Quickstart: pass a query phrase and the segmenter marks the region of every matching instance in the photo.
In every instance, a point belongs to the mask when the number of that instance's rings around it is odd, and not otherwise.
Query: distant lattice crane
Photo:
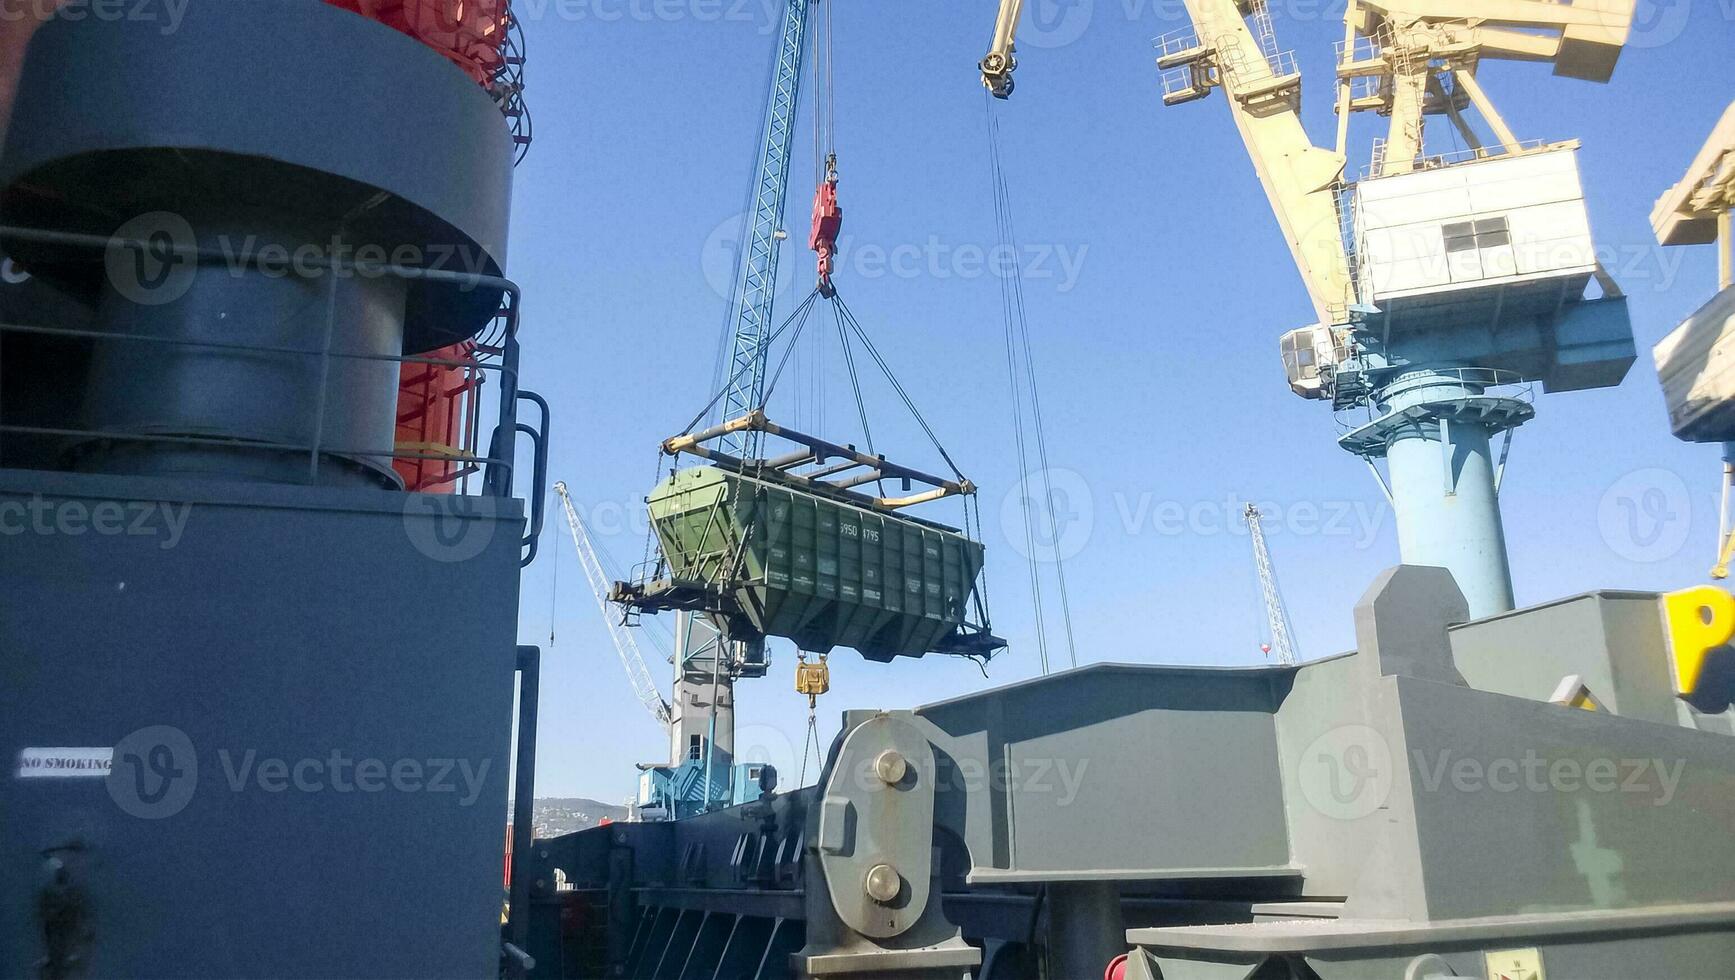
[[[556,482],[553,489],[561,500],[567,524],[582,567],[593,592],[621,662],[636,696],[648,711],[666,728],[671,724],[672,714],[670,706],[660,693],[633,635],[620,619],[620,612],[608,602],[610,580],[604,571],[573,504],[565,482]]]
[[[1262,527],[1262,515],[1256,505],[1248,503],[1242,516],[1249,529],[1269,641],[1261,645],[1264,653],[1275,658],[1279,664],[1286,666],[1296,664],[1296,654],[1286,607],[1276,581],[1276,577]]]

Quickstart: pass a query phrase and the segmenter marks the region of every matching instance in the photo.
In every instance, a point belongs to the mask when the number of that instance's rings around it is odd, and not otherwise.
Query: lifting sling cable
[[[878,367],[943,460],[959,480],[963,480],[964,476],[916,406],[913,400],[892,372],[888,363],[880,354],[847,304],[839,297],[834,301],[842,316],[861,342],[863,347]]]
[[[802,752],[802,769],[796,786],[806,786],[807,761],[811,758],[823,765],[822,747],[817,726],[817,697],[829,691],[830,681],[828,654],[823,652],[818,654],[816,663],[808,663],[807,652],[798,648],[797,654],[798,660],[795,685],[797,692],[807,696],[809,703],[806,735]]]
[[[797,788],[807,786],[806,778],[808,762],[810,758],[819,764],[819,769],[823,770],[823,759],[821,751],[822,747],[817,728],[816,709],[810,706],[806,737],[803,748],[801,773],[796,784]]]
[[[973,601],[977,611],[978,620],[982,623],[983,631],[992,633],[991,623],[988,613],[989,604],[987,567],[985,562],[979,577],[978,587],[973,596]],[[979,497],[972,495],[963,502],[965,535],[972,540],[981,540],[971,535],[971,514],[974,513],[975,534],[985,534],[980,513]],[[977,662],[986,678],[986,659],[981,659]]]
[[[863,347],[899,396],[902,402],[956,478],[962,482],[965,478],[909,395],[871,341],[848,305],[841,297],[833,295],[833,305],[837,308],[841,324],[847,324],[859,339]],[[964,535],[971,540],[978,540],[983,527],[978,496],[972,492],[962,500]],[[978,617],[985,631],[989,628],[987,589],[987,571],[985,565],[980,574],[980,585],[972,594]],[[862,415],[862,423],[865,433],[867,421],[861,398],[861,388],[851,360],[851,379]],[[843,339],[848,357],[849,343],[846,334]],[[974,512],[975,532],[972,531],[972,508]]]
[[[1043,475],[1042,493],[1052,496],[1048,482],[1053,471],[1050,465],[1021,274],[1020,258],[1000,144],[999,126],[992,97],[985,95],[996,218],[1002,254],[1011,254],[1010,274],[1002,279],[1002,304],[1006,319],[1005,331],[1010,379],[1013,392],[1014,429],[1021,469],[1028,480],[1027,430],[1022,418],[1022,394],[1020,387],[1020,367],[1028,395],[1038,461]],[[1040,574],[1034,546],[1036,516],[1032,514],[1027,492],[1024,510],[1039,646],[1045,674],[1048,662],[1040,593]],[[1063,560],[1057,552],[1053,561],[1070,664],[1077,667],[1077,655]],[[1059,547],[1059,530],[1052,499],[1046,499],[1041,508],[1047,519],[1047,535],[1052,547]]]
[[[749,368],[745,366],[728,378],[705,407],[682,431],[682,435],[691,433],[727,395],[730,389]],[[819,295],[816,290],[804,300],[767,339],[765,347],[768,351],[771,345],[799,318],[804,322],[806,315]]]
[[[833,311],[839,340],[843,349],[845,362],[853,391],[858,412],[858,418],[863,434],[864,441],[869,455],[875,455],[874,442],[852,349],[841,313],[834,302]]]
[[[779,360],[776,369],[767,382],[762,399],[756,408],[761,412],[765,411],[776,388],[777,384],[797,347],[801,335],[806,325],[811,318],[811,313],[814,305],[812,300],[820,294],[816,290],[800,308],[801,316],[794,329],[788,346]]]
[[[775,341],[793,326],[798,337],[819,295],[817,288],[766,338],[764,349],[768,352]],[[691,433],[726,397],[741,375],[752,366],[745,365],[733,374],[682,431],[683,435]],[[657,564],[657,574],[661,573],[664,557],[656,544],[656,535],[654,527],[647,527],[645,538],[645,552],[641,567],[650,566],[654,553]],[[661,472],[664,453],[659,446],[653,471],[653,484]],[[776,382],[774,377],[766,387],[764,396],[767,401]],[[790,349],[794,349],[793,340]]]
[[[845,325],[856,336],[863,348],[887,380],[942,459],[960,481],[965,478],[907,391],[892,371],[889,364],[876,348],[846,302],[836,293],[830,299],[839,319],[841,337]],[[786,332],[790,332],[791,338],[768,382],[758,410],[765,410],[789,362],[819,295],[816,289],[769,338],[768,347]],[[865,402],[857,376],[853,369],[853,355],[847,342],[844,347],[851,363],[852,384],[864,427],[866,426]],[[700,412],[685,431],[689,432],[701,422],[724,392],[719,392],[710,405]]]
[[[796,353],[793,367],[797,388],[792,395],[795,428],[805,432],[826,432],[824,405],[828,343],[823,331],[814,331],[807,336],[803,348]]]

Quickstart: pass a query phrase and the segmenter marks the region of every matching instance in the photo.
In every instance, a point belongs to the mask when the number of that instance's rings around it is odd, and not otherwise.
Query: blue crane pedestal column
[[[1527,400],[1487,391],[1491,386],[1508,380],[1485,368],[1447,368],[1412,370],[1398,375],[1375,394],[1376,419],[1345,435],[1339,444],[1370,461],[1382,455],[1387,459],[1389,495],[1396,514],[1402,562],[1448,568],[1464,594],[1473,619],[1513,610],[1514,598],[1497,493],[1499,465],[1492,456],[1491,438],[1532,418],[1534,410]]]

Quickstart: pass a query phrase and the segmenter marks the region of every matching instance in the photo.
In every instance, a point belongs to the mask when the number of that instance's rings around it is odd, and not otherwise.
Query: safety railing
[[[1367,280],[1366,255],[1359,242],[1356,227],[1355,184],[1339,180],[1333,187],[1333,201],[1338,223],[1338,233],[1346,265],[1344,271],[1348,280],[1349,296],[1357,303],[1366,302],[1362,287]],[[1346,324],[1350,322],[1350,310],[1347,304],[1329,304],[1332,324]]]
[[[1360,428],[1388,414],[1383,407],[1400,389],[1431,387],[1464,389],[1469,393],[1461,397],[1501,399],[1533,406],[1535,398],[1535,384],[1517,371],[1475,366],[1432,368],[1422,366],[1399,366],[1376,369],[1378,379],[1370,396],[1362,404],[1334,412],[1334,421],[1341,434]]]
[[[1263,80],[1299,77],[1299,67],[1292,50],[1284,50],[1248,57],[1241,54],[1242,49],[1238,46],[1219,46],[1220,60],[1224,71],[1234,76],[1239,85],[1249,85]]]
[[[453,488],[462,495],[513,497],[517,436],[523,434],[532,439],[534,466],[531,533],[525,544],[532,557],[543,519],[541,487],[546,478],[548,408],[544,399],[519,387],[519,345],[520,287],[509,279],[487,274],[297,254],[298,269],[317,270],[329,279],[331,290],[345,278],[370,277],[448,283],[469,290],[500,290],[503,306],[475,346],[480,357],[464,360],[394,354],[353,353],[332,349],[337,336],[335,303],[326,302],[322,345],[304,348],[212,340],[197,340],[49,325],[0,322],[0,337],[33,335],[82,342],[96,341],[214,351],[321,364],[321,376],[329,376],[333,361],[380,362],[441,368],[464,368],[497,375],[496,423],[486,453],[408,450],[396,446],[338,446],[323,442],[330,393],[322,383],[315,396],[309,442],[287,442],[177,433],[145,432],[10,423],[0,410],[0,460],[5,460],[8,437],[32,437],[75,441],[200,446],[306,455],[305,483],[318,484],[322,468],[334,457],[376,461],[388,469],[395,460],[436,460],[483,475],[473,495],[467,474]],[[235,256],[211,249],[19,226],[0,226],[0,239],[103,254],[114,248],[147,249],[197,263],[240,263],[257,270],[262,256]],[[518,421],[518,402],[530,401],[541,409],[540,429]]]
[[[1181,56],[1203,47],[1196,30],[1190,26],[1174,30],[1152,38],[1151,42],[1160,62],[1175,57]]]
[[[1299,72],[1297,60],[1292,50],[1283,50],[1266,55],[1266,61],[1270,74],[1274,77],[1284,77],[1297,76]]]
[[[1199,66],[1192,64],[1162,71],[1159,76],[1163,97],[1167,100],[1180,96],[1194,97],[1205,94],[1207,88],[1201,84]]]
[[[1184,27],[1152,38],[1151,43],[1157,54],[1158,65],[1165,77],[1178,70],[1176,58],[1190,64],[1195,58],[1189,56],[1195,52],[1212,54],[1221,61],[1225,70],[1233,74],[1242,82],[1253,82],[1268,77],[1292,76],[1298,74],[1298,64],[1292,50],[1263,50],[1255,57],[1244,57],[1239,54],[1245,49],[1231,36],[1223,36],[1208,44],[1197,33],[1194,27]]]
[[[393,467],[404,480],[406,491],[431,490],[462,482],[478,471],[475,464],[456,465],[444,458],[474,453],[479,443],[480,416],[479,403],[485,377],[475,363],[486,356],[473,341],[466,341],[431,352],[428,356],[452,357],[464,363],[461,369],[448,369],[431,365],[406,365],[400,376],[396,423],[398,448],[421,447],[444,457],[441,461],[398,460]]]
[[[1389,36],[1383,30],[1373,36],[1358,35],[1352,40],[1338,40],[1334,45],[1338,66],[1343,66],[1377,61],[1384,57],[1389,43]]]
[[[490,85],[490,92],[508,120],[515,149],[515,162],[522,162],[533,140],[533,125],[529,107],[525,100],[525,68],[527,56],[521,21],[509,2],[505,12],[506,26],[505,39],[502,49],[502,62]]]
[[[1177,104],[1202,97],[1221,80],[1218,73],[1234,82],[1238,94],[1245,98],[1262,98],[1290,92],[1290,81],[1299,79],[1298,64],[1292,51],[1275,49],[1272,35],[1263,35],[1261,51],[1249,52],[1236,36],[1224,35],[1208,42],[1200,38],[1192,27],[1186,27],[1152,38],[1165,104]]]
[[[1541,151],[1564,145],[1542,139],[1530,139],[1517,142],[1516,149],[1510,150],[1498,144],[1462,148],[1444,153],[1419,155],[1415,162],[1415,171],[1432,170],[1462,164]],[[1360,179],[1376,179],[1381,177],[1386,161],[1387,153],[1386,140],[1375,137],[1369,163],[1360,170]]]
[[[1350,89],[1350,99],[1352,103],[1364,103],[1370,100],[1384,100],[1386,95],[1384,87],[1386,80],[1385,75],[1375,74],[1362,74],[1353,76],[1349,79]]]

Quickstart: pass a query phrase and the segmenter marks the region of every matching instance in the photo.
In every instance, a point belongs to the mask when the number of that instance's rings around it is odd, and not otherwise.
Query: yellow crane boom
[[[997,98],[1006,99],[1012,94],[1014,87],[1013,73],[1016,67],[1015,45],[1017,28],[1021,17],[1024,0],[1001,0],[993,39],[989,51],[979,63],[983,84]]]

